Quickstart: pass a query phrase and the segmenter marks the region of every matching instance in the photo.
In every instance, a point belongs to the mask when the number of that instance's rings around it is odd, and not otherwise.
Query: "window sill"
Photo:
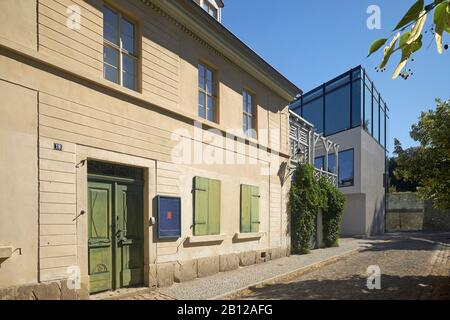
[[[7,259],[11,257],[12,256],[13,248],[14,247],[8,246],[0,246],[0,259]]]
[[[217,235],[197,236],[189,236],[187,239],[187,243],[193,245],[204,244],[217,243],[221,243],[225,240],[226,236],[227,235]]]
[[[236,241],[247,241],[258,240],[263,237],[263,233],[259,232],[257,233],[237,233],[235,234],[233,239]]]

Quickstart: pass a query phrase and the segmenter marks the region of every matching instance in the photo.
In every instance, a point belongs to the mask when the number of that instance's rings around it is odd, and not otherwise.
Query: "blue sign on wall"
[[[158,214],[158,224],[157,222],[158,230],[158,239],[173,239],[181,237],[181,198],[174,197],[157,196]]]

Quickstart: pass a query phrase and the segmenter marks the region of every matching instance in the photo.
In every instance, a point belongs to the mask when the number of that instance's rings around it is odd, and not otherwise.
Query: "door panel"
[[[116,264],[118,272],[116,275],[117,282],[122,287],[135,285],[143,283],[143,199],[142,188],[137,185],[116,184],[116,210],[117,232],[117,245]]]
[[[89,182],[88,187],[89,214],[88,221],[88,236],[90,288],[91,293],[99,292],[113,289],[113,251],[111,229],[112,203],[112,185],[108,183],[99,183]]]

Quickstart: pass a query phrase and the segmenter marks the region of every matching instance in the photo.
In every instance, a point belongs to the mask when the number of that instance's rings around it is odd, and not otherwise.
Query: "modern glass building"
[[[304,94],[298,100],[291,104],[291,110],[300,115],[305,119],[314,124],[317,132],[322,133],[326,136],[330,136],[349,129],[362,126],[382,147],[386,149],[387,139],[388,108],[385,102],[364,69],[359,66],[314,89]]]
[[[386,188],[386,163],[389,110],[386,103],[364,69],[358,66],[304,94],[290,105],[290,109],[314,125],[317,133],[321,133],[340,146],[338,157],[339,161],[338,172],[336,172],[336,154],[320,150],[316,152],[314,164],[317,169],[338,174],[338,183],[340,190],[347,196],[347,202],[343,220],[343,235],[365,235],[378,234],[384,232],[384,221]],[[328,162],[325,158],[328,153]]]

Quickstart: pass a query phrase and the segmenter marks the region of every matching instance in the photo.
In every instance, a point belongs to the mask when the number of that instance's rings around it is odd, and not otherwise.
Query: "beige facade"
[[[18,297],[18,288],[39,283],[64,282],[68,276],[68,268],[78,266],[81,271],[82,294],[89,292],[87,214],[81,214],[88,211],[87,162],[94,160],[140,168],[144,168],[144,286],[164,285],[186,278],[179,265],[187,265],[185,274],[194,271],[194,277],[225,269],[229,259],[241,259],[240,264],[245,265],[250,252],[250,261],[258,262],[263,251],[272,259],[288,252],[289,244],[287,202],[288,183],[284,180],[283,163],[289,163],[288,126],[288,103],[300,91],[275,71],[192,3],[188,1],[106,1],[108,5],[120,11],[137,25],[138,59],[138,91],[133,91],[103,79],[103,0],[5,0],[0,2],[0,90],[2,98],[0,105],[0,178],[2,182],[0,196],[0,250],[13,252],[0,258],[0,296],[6,292]],[[182,140],[194,146],[194,122],[202,123],[203,129],[216,129],[216,134],[225,135],[226,130],[242,128],[242,90],[250,90],[256,98],[258,141],[241,136],[224,144],[215,144],[214,140],[195,141],[204,148],[245,159],[244,164],[182,163],[172,151]],[[197,176],[221,180],[220,235],[194,238],[192,229],[193,213],[192,180]],[[154,200],[157,195],[182,197],[182,237],[172,241],[159,241],[151,218],[156,216]],[[218,111],[217,122],[210,122],[198,116],[198,65],[201,61],[216,70],[217,79]],[[240,235],[240,184],[256,185],[260,188],[260,229],[258,234]],[[81,10],[80,28],[68,28],[69,6],[76,6]],[[280,136],[276,144],[262,133],[273,128]],[[262,174],[264,167],[273,169],[270,175]],[[268,155],[277,152],[276,161],[270,161]],[[256,146],[267,148],[265,152],[255,152]],[[62,151],[55,150],[55,143],[62,145]],[[30,298],[23,290],[21,298]]]

